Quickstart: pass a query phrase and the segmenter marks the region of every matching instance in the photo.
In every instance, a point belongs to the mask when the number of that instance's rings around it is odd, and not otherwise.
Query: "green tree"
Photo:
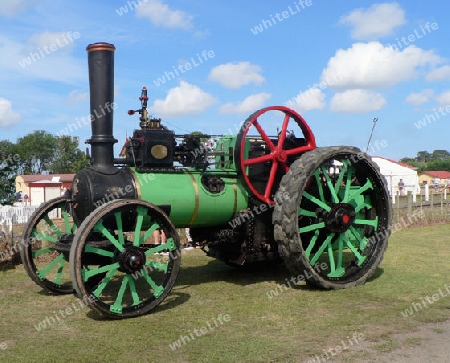
[[[431,155],[433,160],[441,160],[446,159],[450,157],[450,153],[448,151],[444,150],[434,150]]]
[[[0,143],[0,204],[12,204],[15,200],[15,177],[16,177],[20,162],[20,156],[16,152],[16,146],[11,142],[3,139]]]
[[[420,162],[429,162],[431,160],[432,156],[433,155],[426,151],[419,151],[417,154],[416,160]]]
[[[54,152],[53,161],[49,167],[52,173],[56,173],[60,174],[65,173],[74,173],[81,169],[85,168],[89,166],[89,160],[83,152],[78,148],[79,144],[79,137],[60,136],[56,138],[56,147]]]
[[[49,171],[54,159],[55,150],[57,146],[57,138],[53,135],[43,130],[39,130],[18,139],[17,144],[17,149],[21,159],[20,174],[40,174],[44,171]]]

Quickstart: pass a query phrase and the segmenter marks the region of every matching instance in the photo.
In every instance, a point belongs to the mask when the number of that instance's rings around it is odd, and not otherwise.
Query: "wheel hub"
[[[146,261],[146,257],[143,249],[132,245],[126,246],[124,250],[120,253],[118,257],[118,261],[120,265],[120,270],[127,273],[133,273],[142,269],[145,265]]]
[[[286,162],[287,158],[287,154],[285,150],[280,150],[276,152],[275,156],[277,161],[282,163]]]
[[[356,215],[354,207],[352,205],[344,203],[340,203],[335,205],[328,213],[325,220],[326,226],[329,231],[341,233],[346,231],[351,225],[355,219],[355,215]]]

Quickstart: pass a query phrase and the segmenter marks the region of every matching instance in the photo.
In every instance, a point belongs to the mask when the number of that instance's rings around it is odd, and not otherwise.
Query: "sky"
[[[302,115],[314,133],[317,146],[346,145],[356,146],[372,154],[398,160],[403,157],[415,157],[418,151],[450,150],[450,46],[449,1],[400,1],[396,2],[299,0],[267,1],[145,0],[76,0],[9,0],[0,2],[0,139],[14,141],[36,130],[44,130],[56,135],[79,136],[82,150],[92,131],[86,119],[90,116],[88,75],[86,45],[97,42],[107,42],[115,45],[115,79],[114,136],[119,140],[115,149],[117,154],[126,137],[139,127],[138,115],[128,116],[127,110],[140,108],[139,97],[143,86],[147,86],[150,112],[178,134],[200,131],[210,134],[237,133],[240,124],[256,110],[273,105],[287,106]],[[281,127],[282,117],[273,116],[273,122]],[[367,145],[373,127],[373,136]]]

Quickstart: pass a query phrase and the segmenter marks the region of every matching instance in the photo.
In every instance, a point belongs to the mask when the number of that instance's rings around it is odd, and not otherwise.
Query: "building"
[[[440,187],[446,186],[450,185],[450,172],[448,171],[424,171],[419,173],[419,180],[420,184],[427,184],[431,186]]]
[[[420,193],[420,187],[418,174],[415,167],[409,165],[404,163],[397,162],[393,160],[381,157],[372,157],[372,160],[380,167],[380,171],[382,175],[386,178],[388,186],[389,194],[393,196],[400,194],[399,187],[398,185],[401,178],[404,184],[404,189],[403,194],[405,195],[410,191],[414,196]]]
[[[22,190],[22,195],[28,194],[27,202],[31,205],[39,205],[42,203],[61,195],[61,191],[65,189],[71,189],[73,180],[75,174],[49,174],[45,175],[39,174],[41,175],[17,175],[15,181],[15,185],[16,193]]]

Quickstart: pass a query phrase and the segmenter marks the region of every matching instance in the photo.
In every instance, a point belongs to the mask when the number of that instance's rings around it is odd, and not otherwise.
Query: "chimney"
[[[114,149],[113,145],[117,142],[113,135],[113,113],[114,91],[114,57],[115,45],[107,43],[95,43],[87,46],[89,75],[90,95],[90,115],[91,121],[92,137],[85,142],[91,145],[91,167],[99,172],[106,174],[116,174],[118,169],[114,167]]]

